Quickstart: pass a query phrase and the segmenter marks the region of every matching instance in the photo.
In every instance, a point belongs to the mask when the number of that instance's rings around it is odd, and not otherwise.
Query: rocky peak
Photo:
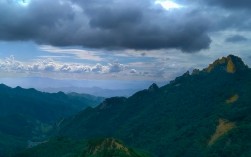
[[[159,88],[157,84],[155,83],[153,83],[148,89],[148,91],[153,92],[153,91],[157,91]]]
[[[235,73],[237,71],[241,71],[247,69],[247,67],[244,63],[241,58],[238,57],[233,55],[230,55],[226,57],[222,57],[221,59],[218,59],[211,64],[205,69],[203,70],[209,73],[213,71],[218,71],[218,70],[222,71],[226,71],[228,73]]]
[[[83,157],[92,157],[96,156],[109,157],[114,156],[133,157],[141,157],[141,155],[140,155],[133,150],[128,148],[121,142],[113,138],[107,138],[105,139],[101,139],[89,141],[87,148],[88,149],[84,152]]]

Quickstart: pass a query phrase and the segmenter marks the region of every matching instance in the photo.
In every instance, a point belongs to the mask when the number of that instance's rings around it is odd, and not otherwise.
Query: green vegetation
[[[137,152],[132,149],[125,146],[122,142],[117,140],[113,138],[103,138],[105,139],[100,139],[90,140],[88,143],[87,147],[82,156],[83,157],[147,157],[147,155],[142,153]]]
[[[86,146],[86,142],[84,141],[74,140],[67,138],[61,137],[57,137],[59,138],[54,138],[47,142],[39,145],[30,149],[16,155],[18,157],[80,157],[80,156],[83,152],[83,151]]]
[[[16,155],[16,157],[150,157],[144,153],[137,151],[127,147],[121,142],[113,138],[109,138],[95,139],[87,141],[87,142],[83,140],[75,140],[67,138],[62,137],[58,137],[58,138],[51,139],[51,140],[45,143],[41,144],[36,147],[30,149]]]
[[[103,101],[104,101],[105,98],[103,97],[99,97],[88,94],[81,94],[73,92],[66,95],[73,97],[73,98],[75,101],[78,100],[83,104],[85,104],[91,107],[95,107],[101,103]]]
[[[63,118],[67,117],[76,113],[89,106],[89,105],[93,106],[99,104],[103,99],[88,95],[78,95],[70,94],[68,95],[61,92],[52,94],[48,93],[40,92],[34,89],[24,89],[20,87],[12,88],[2,84],[0,84],[0,157],[5,156],[9,156],[13,154],[18,151],[22,150],[28,146],[30,141],[35,142],[41,142],[45,140],[53,133],[53,129],[55,124],[59,124],[59,121]]]

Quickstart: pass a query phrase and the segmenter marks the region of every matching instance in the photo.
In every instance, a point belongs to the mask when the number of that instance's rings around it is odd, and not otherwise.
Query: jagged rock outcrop
[[[217,59],[216,61],[211,64],[205,69],[203,70],[209,73],[215,71],[226,71],[228,73],[235,73],[237,71],[242,71],[248,68],[244,63],[241,58],[238,57],[233,55],[230,55],[226,57],[222,57],[221,59]]]

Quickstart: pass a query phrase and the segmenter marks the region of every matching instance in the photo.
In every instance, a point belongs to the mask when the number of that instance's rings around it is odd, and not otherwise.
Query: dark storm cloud
[[[230,9],[250,9],[251,7],[251,1],[249,0],[192,0],[194,1],[188,0],[173,0],[175,1],[182,4],[196,4],[200,6],[206,5],[220,7]]]
[[[12,0],[4,0],[0,2],[0,40],[32,40],[38,43],[59,46],[81,45],[85,47],[111,49],[131,49],[142,50],[159,49],[174,48],[179,49],[185,52],[195,52],[209,47],[211,41],[207,33],[210,25],[208,19],[201,14],[187,8],[167,11],[155,4],[153,0],[101,0],[52,0],[31,0],[30,6],[22,7]]]
[[[240,35],[236,35],[229,37],[224,41],[229,42],[230,42],[234,43],[239,42],[247,41],[248,39]]]
[[[207,1],[207,3],[212,5],[219,6],[226,8],[233,9],[250,9],[251,7],[251,1],[249,0],[205,0],[206,3]]]
[[[239,31],[242,30],[246,30],[250,31],[251,29],[251,20],[250,16],[251,6],[251,1],[249,0],[196,0],[196,1],[199,6],[203,6],[205,8],[209,11],[215,14],[212,18],[213,19],[218,19],[214,22],[216,22],[216,26],[215,27],[222,30],[229,29],[235,29]]]
[[[25,7],[19,4],[12,0],[6,1],[0,1],[0,13],[1,17],[0,22],[0,38],[3,40],[34,40],[38,41],[46,39],[50,34],[56,30],[59,25],[61,21],[70,20],[73,14],[70,7],[65,4],[61,4],[57,1],[50,1],[46,0],[42,1],[36,0],[28,7]],[[65,10],[69,10],[69,12]]]
[[[237,31],[250,31],[251,29],[251,19],[250,15],[251,7],[251,1],[249,0],[192,0],[194,1],[186,0],[174,0],[177,2],[181,4],[186,5],[193,8],[198,10],[198,14],[200,14],[206,16],[211,20],[210,31],[210,32],[221,31],[232,29],[236,30]]]

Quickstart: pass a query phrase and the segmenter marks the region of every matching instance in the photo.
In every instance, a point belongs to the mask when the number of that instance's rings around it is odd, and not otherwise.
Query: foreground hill
[[[87,107],[99,104],[102,100],[102,98],[97,98],[93,96],[87,95],[82,95],[72,94],[68,95],[61,92],[52,94],[41,92],[34,89],[24,89],[20,87],[11,88],[1,83],[0,88],[0,156],[6,156],[6,154],[11,154],[17,150],[21,149],[28,146],[28,145],[32,145],[37,142],[45,139],[46,135],[51,132],[54,124],[63,118],[74,114]]]
[[[150,157],[144,153],[137,151],[134,150],[125,146],[122,142],[117,140],[113,138],[109,138],[95,139],[87,141],[87,142],[83,140],[73,140],[68,138],[64,138],[60,137],[61,138],[56,138],[49,141],[36,147],[32,148],[17,155],[17,157],[35,157],[33,156],[40,157],[94,157]]]
[[[122,140],[128,145],[151,152],[154,156],[163,157],[251,157],[251,94],[251,71],[242,61],[239,57],[231,55],[217,60],[207,68],[200,70],[194,70],[191,75],[188,72],[172,81],[168,84],[160,88],[155,83],[147,89],[136,93],[132,96],[128,98],[120,97],[109,98],[95,108],[87,108],[72,118],[66,119],[58,126],[60,136],[66,136],[77,139],[87,139],[99,137],[114,137]]]

